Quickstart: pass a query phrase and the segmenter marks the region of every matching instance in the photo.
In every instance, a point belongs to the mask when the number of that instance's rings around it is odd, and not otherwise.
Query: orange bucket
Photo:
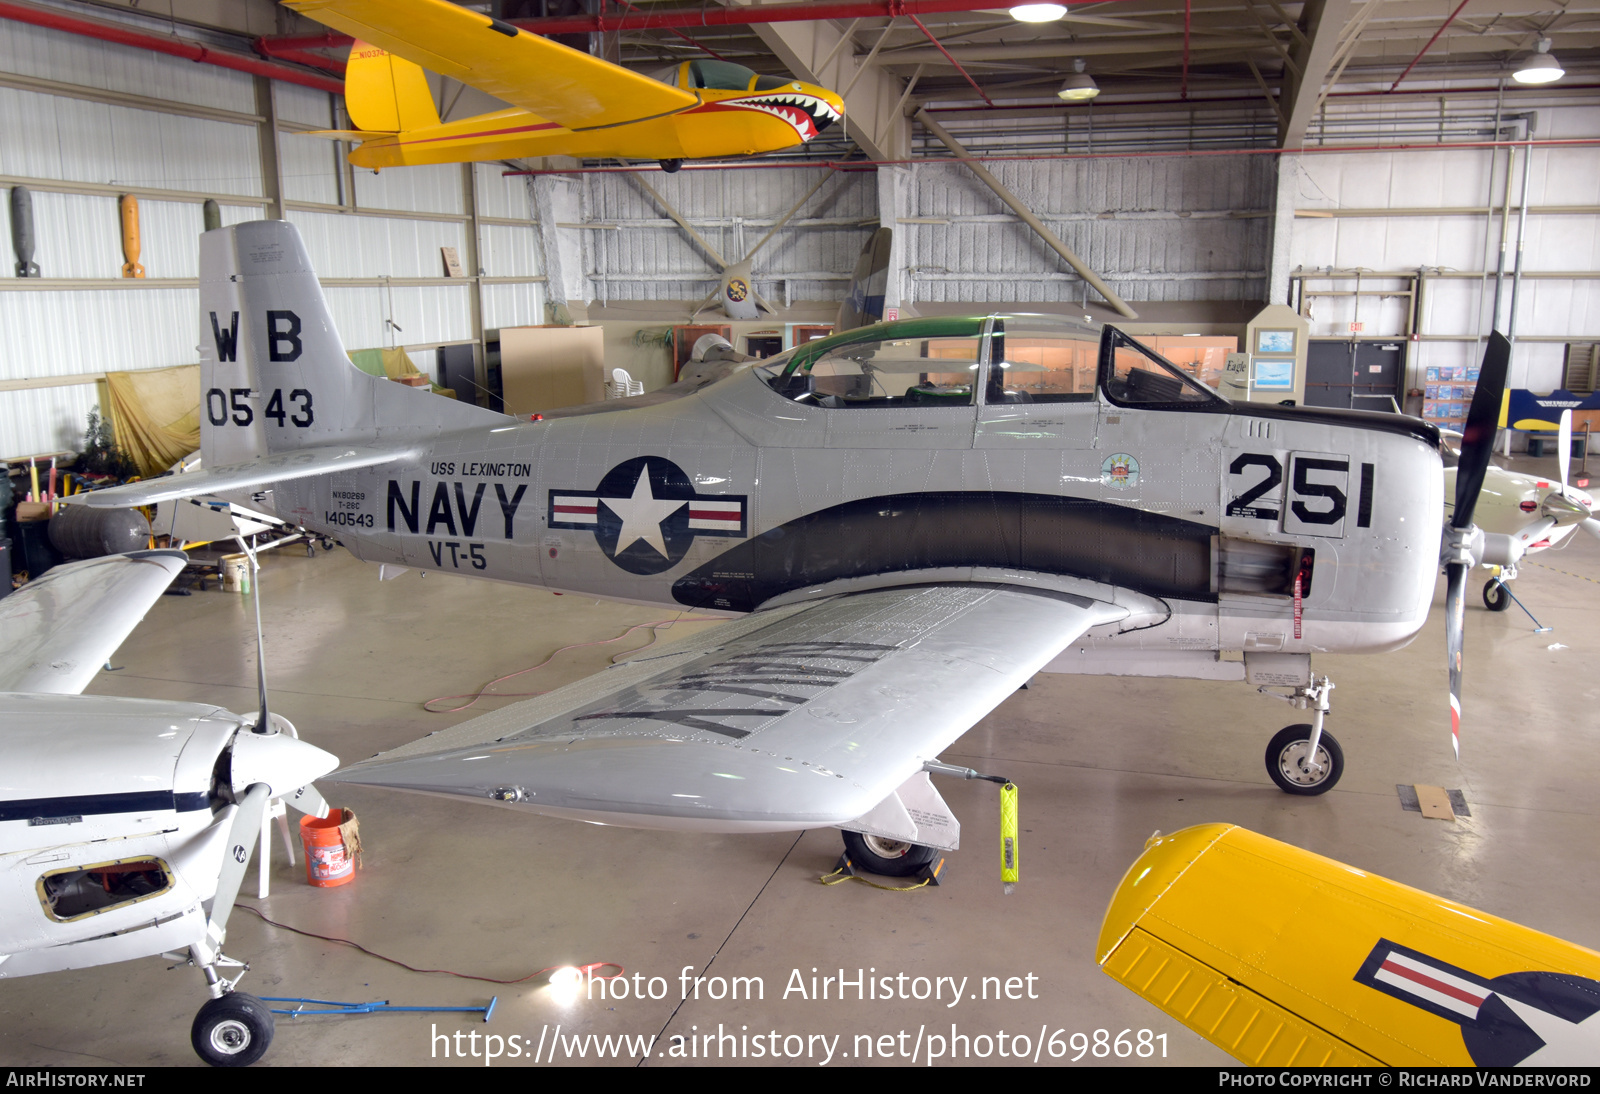
[[[300,823],[300,832],[305,855],[308,882],[314,887],[334,887],[346,884],[353,880],[358,855],[360,851],[359,836],[346,843],[346,825],[353,830],[357,818],[350,809],[332,809],[327,817],[302,816]]]

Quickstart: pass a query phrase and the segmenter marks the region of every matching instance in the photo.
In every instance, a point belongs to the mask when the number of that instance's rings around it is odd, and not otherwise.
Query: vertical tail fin
[[[350,362],[297,229],[287,221],[252,221],[203,233],[200,238],[201,448],[206,468],[236,464],[264,455],[333,444],[362,445],[383,437],[420,436],[450,429],[505,422],[504,416],[365,374]]]
[[[230,464],[261,455],[334,442],[359,442],[375,436],[369,378],[350,363],[297,230],[285,221],[256,221],[202,233],[200,248],[200,315],[202,456],[207,467]]]
[[[415,64],[368,43],[357,41],[352,46],[346,67],[345,84],[346,109],[353,124],[363,130],[391,133],[440,125],[440,121],[424,70]]]

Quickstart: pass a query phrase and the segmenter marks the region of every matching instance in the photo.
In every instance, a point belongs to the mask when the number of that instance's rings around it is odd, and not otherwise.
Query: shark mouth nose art
[[[834,109],[829,103],[817,96],[793,93],[754,96],[728,100],[715,104],[718,108],[755,110],[779,118],[792,126],[803,141],[808,141],[841,119],[842,112]]]

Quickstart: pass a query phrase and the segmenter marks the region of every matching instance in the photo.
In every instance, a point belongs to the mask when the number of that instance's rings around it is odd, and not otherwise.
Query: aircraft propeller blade
[[[1447,565],[1446,618],[1446,634],[1449,669],[1452,745],[1458,761],[1460,752],[1460,704],[1462,659],[1464,624],[1464,587],[1469,568],[1465,563],[1453,562]]]
[[[220,942],[255,848],[261,834],[263,816],[270,797],[270,787],[264,783],[255,783],[238,803],[226,845],[208,926],[211,934]]]
[[[284,795],[282,799],[286,804],[302,813],[320,818],[328,815],[331,808],[315,787],[309,783]]]
[[[1510,361],[1511,347],[1509,341],[1497,331],[1490,336],[1465,426],[1457,470],[1455,507],[1445,533],[1443,557],[1447,579],[1446,604],[1446,631],[1451,711],[1452,744],[1457,760],[1460,754],[1461,691],[1464,626],[1464,591],[1468,571],[1483,560],[1484,534],[1473,525],[1473,516],[1489,463]]]
[[[1510,359],[1510,342],[1498,332],[1493,332],[1490,337],[1465,425],[1456,479],[1456,500],[1451,526],[1459,531],[1469,528],[1489,463]]]
[[[1567,498],[1571,455],[1572,411],[1568,408],[1563,410],[1560,420],[1558,436],[1558,455],[1562,497]]]

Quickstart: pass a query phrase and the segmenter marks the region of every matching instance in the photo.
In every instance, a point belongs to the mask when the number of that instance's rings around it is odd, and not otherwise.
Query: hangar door
[[[1308,345],[1304,401],[1306,405],[1384,411],[1392,411],[1391,397],[1400,403],[1406,344],[1401,340],[1312,340]]]

